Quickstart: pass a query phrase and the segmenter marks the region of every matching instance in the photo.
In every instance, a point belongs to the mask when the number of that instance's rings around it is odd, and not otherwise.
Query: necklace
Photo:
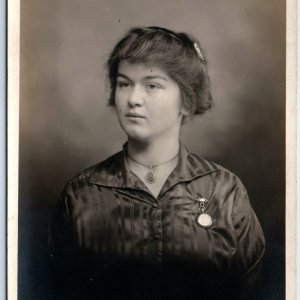
[[[157,181],[157,177],[154,168],[155,168],[162,165],[166,164],[172,161],[178,157],[178,152],[175,156],[169,160],[159,164],[153,165],[146,165],[139,162],[134,159],[128,154],[127,155],[129,159],[133,161],[133,162],[137,164],[145,167],[149,169],[149,170],[144,177],[145,182],[152,184],[156,182]]]

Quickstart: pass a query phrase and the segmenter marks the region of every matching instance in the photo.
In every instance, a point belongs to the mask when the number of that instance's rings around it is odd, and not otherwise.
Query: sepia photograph
[[[286,1],[223,0],[86,0],[28,0],[20,3],[18,114],[18,156],[16,248],[16,299],[233,299],[286,300],[286,275],[287,176],[286,130],[287,126],[287,34]]]

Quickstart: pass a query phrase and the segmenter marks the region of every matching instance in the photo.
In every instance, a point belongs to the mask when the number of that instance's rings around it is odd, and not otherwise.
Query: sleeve
[[[241,285],[242,295],[243,293],[242,299],[251,299],[253,296],[254,286],[256,287],[260,279],[260,275],[265,249],[265,240],[262,229],[255,213],[252,208],[245,188],[244,189],[243,185],[236,197],[232,213],[232,218],[237,244],[236,262],[237,276],[236,281]]]
[[[53,212],[48,228],[48,237],[49,253],[48,253],[51,269],[53,292],[56,298],[61,299],[77,299],[79,292],[80,283],[82,283],[82,279],[80,277],[80,263],[78,260],[78,255],[77,250],[73,241],[72,219],[70,213],[70,193],[67,192],[67,188],[65,188],[61,195]]]
[[[58,200],[53,212],[48,228],[48,244],[49,250],[48,254],[51,271],[51,279],[55,297],[61,297],[62,295],[64,278],[66,278],[67,267],[66,264],[66,260],[64,259],[69,237],[68,231],[70,230],[68,225],[69,225],[67,209],[65,198],[65,191],[63,191]]]

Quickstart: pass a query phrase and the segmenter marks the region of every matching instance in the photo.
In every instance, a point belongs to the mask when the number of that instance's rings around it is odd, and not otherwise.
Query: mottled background
[[[207,55],[215,104],[213,110],[184,128],[184,139],[193,151],[230,169],[241,178],[248,190],[252,204],[260,220],[267,239],[267,249],[261,288],[261,299],[284,299],[285,199],[285,0],[263,0],[100,0],[27,0],[21,2],[21,59],[20,130],[19,227],[19,299],[48,299],[47,292],[52,289],[46,260],[47,244],[47,224],[59,193],[68,179],[81,170],[119,150],[125,140],[112,109],[106,106],[105,71],[104,65],[110,51],[118,39],[132,26],[157,25],[193,34],[201,41]]]

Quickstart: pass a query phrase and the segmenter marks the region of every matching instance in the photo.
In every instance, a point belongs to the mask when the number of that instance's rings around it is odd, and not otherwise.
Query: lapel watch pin
[[[208,204],[208,200],[202,197],[199,197],[197,200],[199,204],[199,207],[200,213],[197,217],[197,222],[201,227],[206,229],[211,227],[212,223],[212,219],[210,215],[206,213],[205,212],[206,209]]]

